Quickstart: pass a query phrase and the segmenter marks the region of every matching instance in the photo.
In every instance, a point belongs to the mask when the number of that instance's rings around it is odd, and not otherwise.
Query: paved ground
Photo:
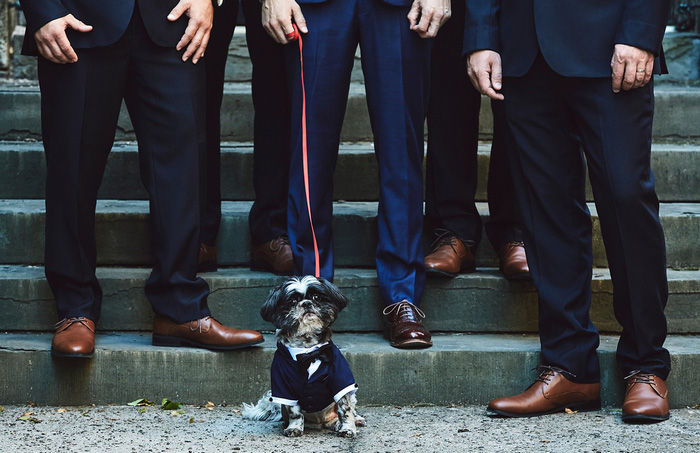
[[[532,419],[492,419],[485,416],[483,407],[363,407],[360,412],[367,418],[368,427],[361,428],[357,439],[339,438],[329,431],[308,430],[302,438],[288,439],[281,434],[281,423],[254,422],[241,418],[239,406],[183,407],[178,411],[164,410],[157,407],[104,406],[71,407],[5,406],[0,416],[0,451],[4,453],[15,452],[278,452],[472,452],[694,452],[700,450],[700,409],[675,409],[669,421],[654,425],[626,425],[621,423],[619,411],[609,410],[587,413],[561,414]]]

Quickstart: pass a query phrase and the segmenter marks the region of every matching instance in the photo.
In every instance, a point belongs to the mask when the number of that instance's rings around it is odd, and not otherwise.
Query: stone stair
[[[57,318],[52,295],[43,274],[44,183],[45,169],[41,138],[38,88],[34,82],[13,81],[0,84],[0,404],[19,404],[30,400],[40,405],[121,404],[143,397],[153,400],[167,396],[189,404],[205,401],[236,403],[255,400],[269,385],[268,370],[275,344],[269,333],[263,346],[229,353],[182,348],[160,348],[149,345],[152,311],[142,291],[151,259],[147,228],[148,210],[140,180],[132,126],[124,110],[97,204],[98,274],[105,294],[95,357],[84,361],[53,359],[49,353],[52,327]],[[402,351],[391,348],[381,337],[381,306],[373,260],[376,243],[377,172],[361,77],[354,73],[335,182],[336,283],[351,301],[335,326],[335,341],[344,351],[360,384],[360,404],[484,404],[492,398],[520,391],[534,376],[531,370],[538,362],[537,295],[531,282],[508,282],[499,275],[496,256],[485,239],[477,254],[478,272],[451,279],[429,279],[422,304],[428,326],[435,334],[435,347],[421,351]],[[666,310],[674,371],[669,380],[672,407],[692,406],[700,401],[700,247],[700,87],[657,86],[652,160],[667,243],[670,299]],[[271,287],[283,280],[280,276],[250,271],[247,215],[252,199],[252,105],[245,67],[246,57],[238,33],[231,48],[222,117],[222,167],[223,219],[219,242],[220,272],[202,274],[212,289],[209,302],[215,316],[225,324],[271,332],[272,327],[259,317],[259,308]],[[592,319],[603,334],[599,351],[602,364],[603,404],[616,407],[621,401],[621,377],[615,364],[614,352],[619,328],[612,311],[612,287],[594,204],[590,203],[594,232],[594,263]],[[484,101],[482,111],[478,196],[480,213],[487,219],[486,182],[492,124],[489,103]]]

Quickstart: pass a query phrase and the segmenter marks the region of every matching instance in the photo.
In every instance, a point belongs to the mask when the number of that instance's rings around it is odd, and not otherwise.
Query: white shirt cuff
[[[357,384],[352,384],[338,392],[334,397],[334,399],[336,403],[344,396],[349,393],[355,392],[357,388]]]
[[[272,402],[288,406],[298,406],[298,400],[291,400],[282,398],[274,397],[269,398]]]

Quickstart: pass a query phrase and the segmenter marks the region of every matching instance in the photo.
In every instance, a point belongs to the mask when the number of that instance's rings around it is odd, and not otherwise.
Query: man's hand
[[[63,17],[50,21],[33,34],[41,55],[46,59],[54,63],[64,64],[77,62],[78,58],[67,37],[65,30],[69,27],[80,32],[87,32],[91,31],[93,27],[85,24],[75,18],[71,13]]]
[[[495,100],[504,100],[504,95],[498,92],[502,87],[502,71],[500,55],[496,52],[489,50],[480,50],[469,54],[467,62],[467,68],[469,77],[474,87],[481,93]]]
[[[177,21],[184,13],[189,19],[188,24],[184,34],[176,46],[178,51],[188,46],[183,55],[181,60],[186,61],[192,56],[192,63],[196,64],[204,55],[209,39],[213,21],[213,6],[211,0],[180,0],[173,10],[168,14],[167,19],[171,21]]]
[[[407,17],[409,21],[411,30],[417,32],[421,38],[432,38],[436,36],[440,27],[451,17],[451,4],[450,0],[414,0]]]
[[[277,42],[281,44],[286,44],[294,40],[292,23],[295,23],[301,33],[307,33],[308,31],[305,19],[298,4],[293,0],[262,0],[262,24],[267,33]]]
[[[612,76],[612,86],[613,92],[618,93],[620,89],[627,90],[638,88],[643,86],[649,83],[653,72],[654,56],[651,52],[638,48],[622,44],[615,44],[614,51],[611,62]]]

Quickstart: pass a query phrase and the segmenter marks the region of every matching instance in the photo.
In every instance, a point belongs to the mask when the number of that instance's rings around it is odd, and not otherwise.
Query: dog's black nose
[[[306,299],[304,299],[301,303],[301,307],[304,308],[308,308],[312,307],[312,303],[310,300]]]

